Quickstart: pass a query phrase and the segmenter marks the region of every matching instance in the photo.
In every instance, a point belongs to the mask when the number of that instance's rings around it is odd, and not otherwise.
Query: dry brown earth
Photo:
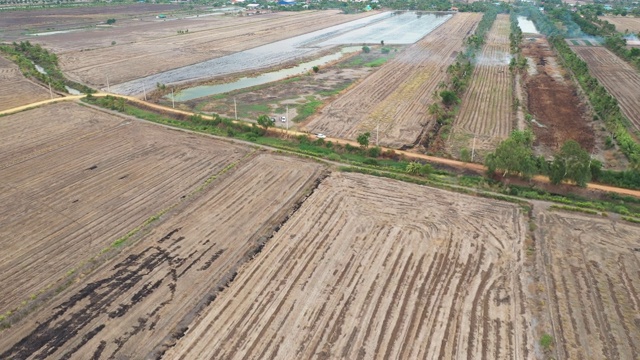
[[[477,58],[473,75],[468,88],[462,100],[459,114],[456,119],[449,143],[451,153],[458,153],[462,147],[471,150],[473,146],[480,155],[484,152],[494,150],[498,143],[509,135],[513,127],[515,118],[512,106],[513,77],[509,69],[510,53],[510,23],[509,16],[505,14],[499,14],[486,38],[486,42]]]
[[[365,359],[470,358],[526,358],[533,341],[527,339],[519,273],[522,265],[525,224],[520,208],[512,204],[476,198],[435,189],[357,174],[335,173],[324,181],[267,245],[259,256],[240,270],[235,281],[196,321],[176,347],[167,353],[167,358],[178,359],[214,358],[226,359],[269,358],[292,359],[327,358]]]
[[[564,70],[559,64],[546,38],[542,36],[534,36],[529,34],[522,43],[522,54],[527,58],[529,66],[528,71],[524,79],[527,99],[527,108],[533,117],[531,127],[536,137],[535,144],[540,152],[544,155],[549,155],[556,151],[568,140],[575,140],[587,151],[592,152],[595,147],[595,134],[593,121],[588,114],[587,106],[578,95],[577,87],[566,74]]]
[[[13,10],[5,12],[0,17],[0,27],[10,40],[15,40],[11,37],[11,33],[58,30],[74,28],[80,28],[104,23],[108,18],[115,18],[119,23],[129,18],[139,18],[143,16],[154,18],[157,14],[180,9],[180,5],[166,4],[138,4],[116,5],[112,4],[100,6],[80,6],[63,8],[59,7],[53,7],[38,9],[32,8],[24,10]]]
[[[537,266],[543,277],[541,287],[546,288],[547,298],[541,301],[551,314],[555,343],[553,357],[561,359],[640,359],[640,272],[640,244],[638,226],[618,221],[582,215],[543,211],[536,215],[538,224],[537,239],[538,252],[542,255]]]
[[[605,20],[612,24],[616,27],[616,30],[623,33],[627,30],[630,32],[639,33],[640,31],[640,18],[632,17],[605,16],[601,16],[600,19]]]
[[[0,358],[37,358],[44,357],[86,359],[95,358],[156,358],[181,335],[201,308],[207,306],[234,276],[237,268],[259,250],[262,245],[321,174],[322,166],[313,163],[291,158],[261,154],[221,178],[167,215],[167,219],[133,247],[128,249],[89,276],[81,279],[53,304],[43,309],[26,321],[5,331],[0,342]],[[211,147],[218,148],[219,144],[209,139],[204,139]]]
[[[53,35],[38,38],[44,45],[58,53],[62,70],[75,80],[101,88],[106,87],[108,75],[110,86],[164,71],[177,68],[233,53],[371,15],[371,13],[363,13],[355,15],[346,15],[334,10],[319,11],[271,13],[248,17],[226,16],[214,16],[167,21],[130,21],[125,25],[112,28]],[[185,34],[178,34],[178,30],[190,30]]]
[[[174,204],[203,184],[205,180],[246,154],[248,148],[167,130],[114,116],[72,103],[60,103],[0,118],[0,131],[4,136],[0,148],[0,167],[2,174],[0,202],[4,204],[0,213],[0,270],[3,295],[0,299],[0,315],[16,308],[24,300],[46,288],[59,285],[69,271],[75,269],[152,216]]]
[[[433,122],[427,112],[428,106],[434,101],[433,94],[439,83],[446,77],[446,68],[454,61],[457,54],[462,48],[464,38],[470,35],[481,18],[481,13],[457,13],[449,20],[421,40],[409,47],[402,53],[333,102],[324,107],[319,115],[306,125],[308,132],[323,133],[333,137],[354,139],[361,133],[369,131],[374,133],[379,124],[380,144],[397,148],[415,143],[423,130],[432,126]]]
[[[4,110],[51,98],[49,90],[25,78],[22,74],[17,65],[0,56],[0,110]],[[57,93],[52,96],[58,97]]]
[[[603,47],[593,47],[571,46],[572,50],[578,54],[588,65],[590,71],[618,102],[623,113],[629,119],[636,129],[640,130],[640,76],[636,70],[607,49]]]

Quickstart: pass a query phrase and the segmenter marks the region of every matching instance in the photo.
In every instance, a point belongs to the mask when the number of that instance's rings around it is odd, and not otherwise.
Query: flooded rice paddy
[[[410,44],[418,40],[446,21],[451,18],[452,14],[436,14],[413,12],[385,12],[364,18],[268,44],[226,56],[216,58],[199,63],[171,70],[123,83],[111,86],[110,90],[116,93],[128,95],[142,94],[145,89],[153,89],[158,84],[178,84],[232,74],[278,66],[289,62],[315,55],[333,46],[355,44],[378,43],[382,40],[389,44]],[[403,25],[410,23],[409,28]]]

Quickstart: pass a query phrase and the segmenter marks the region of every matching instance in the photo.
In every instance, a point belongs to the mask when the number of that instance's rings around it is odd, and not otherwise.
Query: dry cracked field
[[[571,46],[571,49],[583,59],[588,65],[590,71],[598,80],[617,100],[623,113],[631,122],[636,129],[640,129],[640,76],[634,68],[604,47],[593,47]]]
[[[451,152],[457,152],[462,148],[470,149],[474,147],[477,152],[493,151],[499,142],[509,136],[514,126],[515,116],[512,108],[513,76],[509,70],[510,52],[509,46],[510,22],[508,14],[499,14],[487,35],[487,38],[481,52],[477,57],[473,76],[462,100],[459,114],[455,121],[449,142],[449,148]]]
[[[326,179],[270,241],[256,259],[240,270],[236,279],[196,321],[177,345],[166,354],[170,359],[214,358],[218,359],[274,358],[283,359],[332,358],[358,359],[475,358],[526,358],[529,345],[526,338],[519,270],[522,264],[522,246],[525,225],[519,206],[363,175],[334,173]]]
[[[537,213],[539,254],[537,265],[543,279],[541,286],[547,289],[547,298],[542,301],[552,320],[553,336],[557,344],[553,356],[558,359],[640,359],[640,264],[640,243],[638,226],[612,220],[582,215],[547,212]]]
[[[458,13],[432,32],[397,56],[337,99],[324,107],[319,114],[306,125],[307,130],[314,133],[322,133],[335,137],[355,139],[359,134],[369,131],[374,132],[379,124],[381,145],[399,148],[405,145],[414,144],[424,129],[432,126],[427,110],[428,106],[434,101],[432,96],[438,85],[446,76],[445,70],[455,59],[457,52],[463,48],[463,39],[472,34],[482,14],[472,13]]]
[[[48,89],[25,78],[16,64],[0,56],[0,110],[5,110],[43,100],[50,99],[50,93]],[[53,97],[58,97],[55,93]]]

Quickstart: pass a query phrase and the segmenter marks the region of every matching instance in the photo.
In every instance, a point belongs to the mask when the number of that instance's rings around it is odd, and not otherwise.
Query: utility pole
[[[286,107],[286,127],[288,133],[289,127],[289,119],[288,104]]]
[[[238,117],[237,119],[237,106],[236,99],[234,96],[234,107],[235,119],[237,122]]]
[[[379,121],[376,128],[376,146],[379,146]]]
[[[143,88],[144,100],[147,101],[146,92],[146,87],[144,83],[143,84]]]
[[[110,92],[109,78],[107,73],[106,75],[107,83],[107,91]]]
[[[52,91],[51,86],[49,81],[48,86],[49,84],[50,98],[53,99]]]
[[[175,106],[174,93],[173,88],[171,89],[172,99],[172,106],[175,110]]]

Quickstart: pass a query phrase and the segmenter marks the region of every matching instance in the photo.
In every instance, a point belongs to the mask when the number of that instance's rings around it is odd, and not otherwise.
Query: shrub
[[[539,343],[545,350],[549,350],[551,346],[553,343],[553,337],[550,335],[546,333],[542,335],[542,336]]]
[[[364,46],[363,45],[362,50],[364,53],[368,53],[370,52],[370,48],[368,46]]]

